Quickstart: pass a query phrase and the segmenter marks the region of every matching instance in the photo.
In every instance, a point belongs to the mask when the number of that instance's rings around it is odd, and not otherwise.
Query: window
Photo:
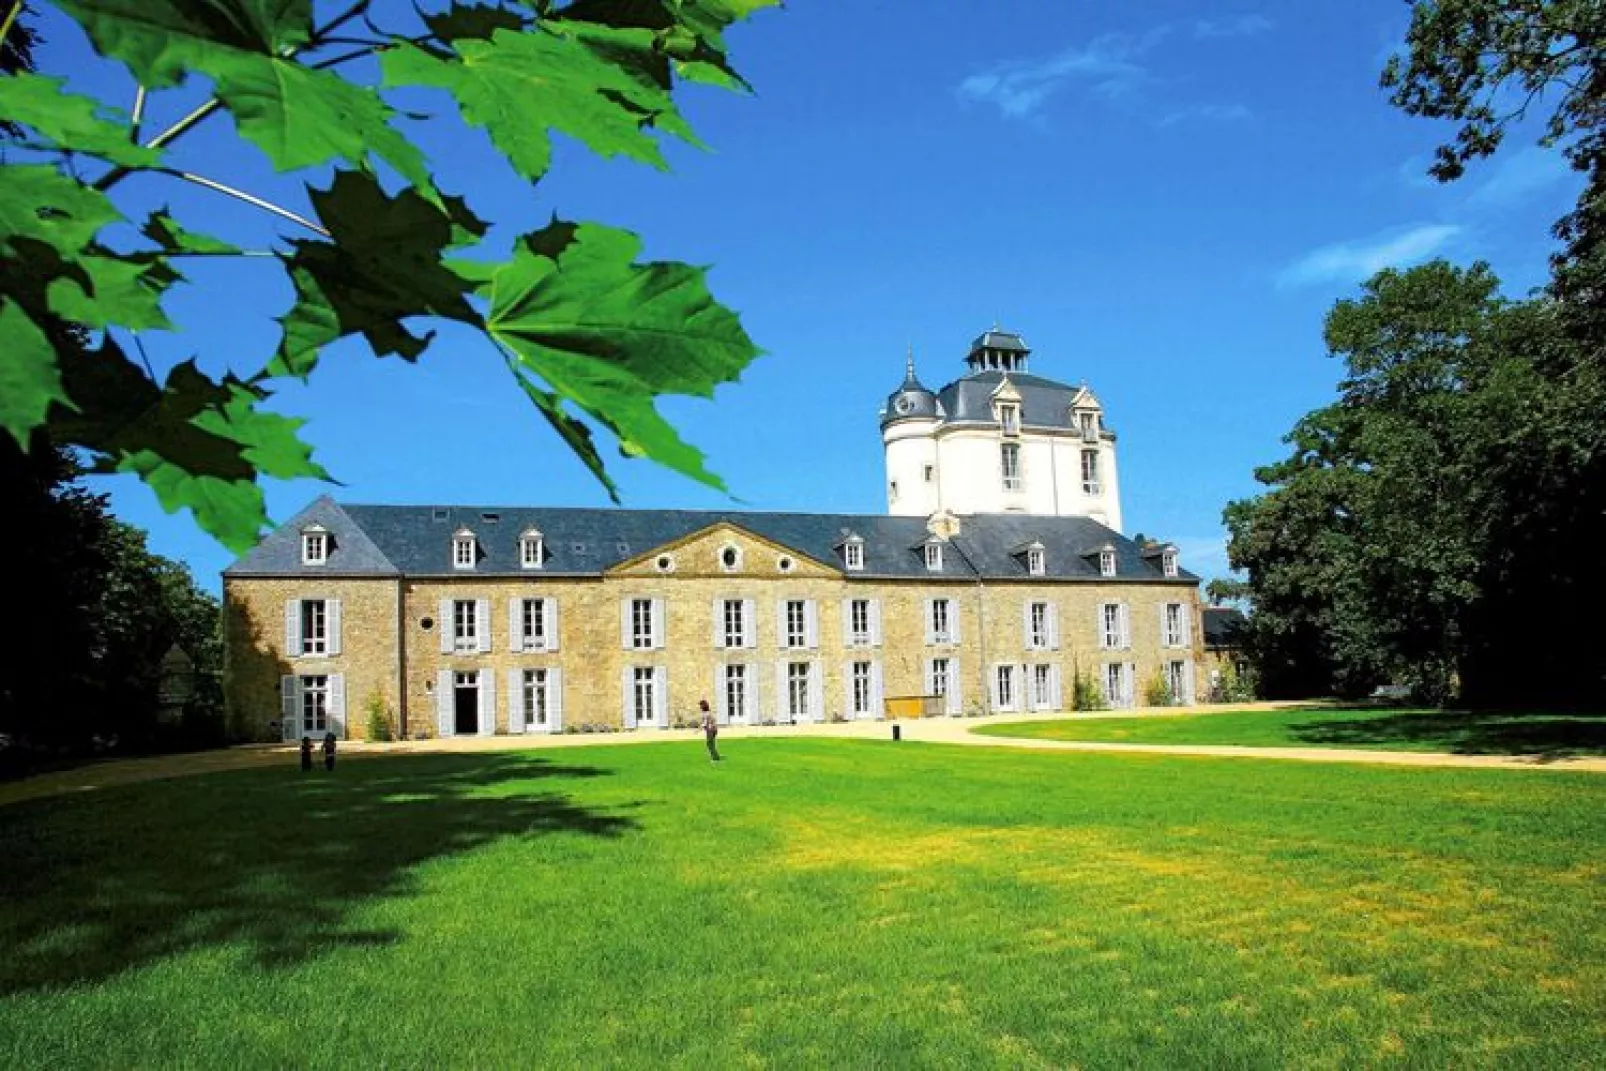
[[[924,551],[924,559],[926,568],[930,571],[940,571],[942,567],[942,548],[941,544],[933,542],[925,544]]]
[[[656,569],[661,573],[668,573],[673,571],[675,567],[675,559],[670,555],[665,554],[657,557],[654,564]]]
[[[955,642],[954,633],[952,626],[952,613],[951,600],[944,598],[930,600],[930,620],[929,624],[930,642],[940,644],[947,644]]]
[[[304,565],[323,565],[327,563],[329,543],[329,538],[327,532],[321,528],[310,528],[302,532],[302,559]]]
[[[805,719],[809,716],[811,708],[810,682],[811,664],[804,662],[787,663],[787,679],[788,713],[792,720]]]
[[[1035,576],[1041,576],[1045,574],[1045,553],[1042,547],[1032,547],[1027,550],[1027,566],[1029,574]]]
[[[1187,662],[1175,660],[1165,663],[1166,681],[1175,704],[1186,704],[1189,700]]]
[[[728,648],[744,648],[749,646],[746,601],[738,599],[725,599],[722,604],[723,645]]]
[[[1010,404],[999,405],[999,418],[1003,435],[1014,436],[1020,434],[1019,410],[1017,406]]]
[[[748,712],[747,665],[733,664],[723,666],[723,682],[726,719],[731,722],[747,721]]]
[[[1130,691],[1128,685],[1127,665],[1123,663],[1108,663],[1105,667],[1104,691],[1106,703],[1111,707],[1124,707],[1130,704]]]
[[[540,532],[531,529],[524,532],[520,539],[520,560],[521,568],[528,569],[538,569],[543,567],[544,555],[544,539]]]
[[[477,542],[475,536],[470,532],[464,530],[455,535],[453,541],[453,567],[460,569],[471,569],[475,567],[477,556]]]
[[[301,650],[300,655],[325,655],[329,653],[329,628],[327,603],[323,600],[302,600],[300,604]]]
[[[808,622],[807,603],[802,600],[788,600],[785,604],[785,616],[784,645],[789,648],[803,648],[808,646]]]
[[[475,652],[479,650],[479,632],[481,625],[478,619],[478,603],[474,600],[454,600],[452,604],[453,625],[452,642],[452,651],[459,653]]]
[[[544,669],[527,669],[523,671],[523,705],[528,728],[538,730],[547,730],[551,728],[552,705],[549,687],[549,671]]]
[[[1167,647],[1177,647],[1186,646],[1186,622],[1183,603],[1168,603],[1162,607],[1162,644]]]
[[[1130,645],[1127,614],[1125,605],[1117,603],[1104,603],[1100,609],[1100,646],[1106,649],[1123,649]]]
[[[855,661],[851,665],[852,712],[856,715],[864,715],[873,713],[872,706],[873,699],[872,672],[872,663],[867,661]]]
[[[329,677],[325,675],[300,676],[301,735],[319,737],[329,731]]]
[[[1052,645],[1051,606],[1046,602],[1033,602],[1028,604],[1027,623],[1027,647],[1034,650],[1048,650]]]
[[[654,599],[632,599],[630,605],[630,646],[635,649],[651,649],[658,646],[655,624]]]
[[[1019,491],[1022,487],[1020,472],[1020,446],[1015,443],[1006,443],[1001,445],[1001,462],[1004,491]]]
[[[1113,548],[1106,547],[1099,552],[1099,569],[1102,576],[1110,577],[1116,575],[1116,555]]]
[[[1032,666],[1033,675],[1032,682],[1033,691],[1032,706],[1033,710],[1048,710],[1057,706],[1056,689],[1054,685],[1054,667],[1045,663]]]
[[[946,698],[950,691],[950,660],[946,658],[935,658],[930,661],[929,686],[931,695],[940,698]]]
[[[777,568],[784,573],[790,573],[795,567],[795,561],[789,556],[782,555],[777,561]]]
[[[734,545],[727,545],[721,549],[719,556],[720,565],[725,572],[734,572],[740,567],[742,558],[740,548]]]
[[[857,571],[863,569],[863,545],[861,541],[851,540],[844,545],[844,562],[847,569]]]
[[[1168,548],[1162,552],[1162,567],[1163,575],[1169,578],[1175,578],[1178,574],[1178,569],[1177,556],[1175,550]]]
[[[995,705],[998,710],[1013,710],[1015,706],[1015,689],[1014,666],[1009,664],[1002,664],[995,667]]]
[[[854,599],[849,602],[848,646],[861,647],[872,646],[873,640],[871,602],[867,599]]]
[[[631,696],[633,721],[636,725],[652,725],[656,723],[656,672],[654,667],[633,667]]]
[[[1077,416],[1079,429],[1082,441],[1088,443],[1096,443],[1099,437],[1098,420],[1097,414],[1092,412],[1080,412]]]
[[[1081,468],[1083,492],[1088,495],[1099,495],[1101,491],[1101,485],[1099,473],[1099,454],[1097,450],[1091,449],[1084,449],[1081,453]]]
[[[895,501],[898,499],[898,484],[896,480],[889,481],[889,501]]]
[[[929,483],[934,482],[935,474],[935,466],[932,464],[924,464],[923,471],[924,482]]]
[[[522,650],[535,651],[547,650],[550,646],[549,627],[546,599],[523,599],[521,608],[520,636],[522,640]]]

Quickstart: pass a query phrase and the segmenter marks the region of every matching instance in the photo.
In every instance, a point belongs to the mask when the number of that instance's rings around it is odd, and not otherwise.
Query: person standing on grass
[[[325,771],[332,771],[335,766],[337,739],[333,731],[328,731],[325,736],[322,747],[324,758]]]
[[[706,739],[706,744],[712,763],[721,761],[717,748],[718,725],[711,711],[707,700],[701,700],[699,704],[701,715],[700,725]]]

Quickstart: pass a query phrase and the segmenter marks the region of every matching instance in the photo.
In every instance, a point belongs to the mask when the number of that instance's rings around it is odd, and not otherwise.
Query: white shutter
[[[1051,650],[1058,650],[1060,646],[1058,623],[1057,603],[1051,601],[1047,604],[1047,622],[1049,645]],[[1056,666],[1056,675],[1058,671]]]
[[[496,728],[496,694],[495,679],[493,671],[483,668],[477,673],[478,711],[479,718],[478,735],[483,736],[494,735]]]
[[[455,736],[454,676],[451,670],[439,670],[437,676],[436,690],[437,708],[437,735],[442,738]]]
[[[301,656],[303,647],[301,628],[301,619],[300,600],[286,600],[285,607],[285,655],[289,658]]]
[[[953,714],[963,712],[963,674],[960,659],[956,656],[949,659],[947,708],[946,713]]]
[[[726,668],[724,664],[716,664],[713,668],[713,691],[715,698],[714,707],[718,723],[726,725],[731,724],[731,713],[729,708],[728,695],[725,685],[725,676]]]
[[[546,642],[546,650],[550,652],[558,652],[560,648],[561,629],[559,603],[556,598],[545,598],[543,602],[543,608]]]
[[[824,721],[824,700],[823,677],[820,662],[815,662],[810,665],[808,681],[809,693],[809,705],[810,721],[819,722]]]
[[[935,686],[934,659],[925,659],[924,672],[923,695],[932,695],[935,691]]]
[[[669,700],[667,678],[667,669],[663,666],[656,666],[653,670],[654,689],[653,694],[654,708],[653,712],[655,725],[660,728],[668,727],[668,710]],[[662,601],[655,600],[655,604]]]
[[[1193,705],[1195,701],[1195,667],[1193,662],[1190,660],[1184,663],[1183,679],[1185,695],[1179,698],[1184,705]]]
[[[748,724],[759,724],[763,719],[762,662],[753,662],[748,665],[746,680],[746,709],[745,713]]]
[[[1106,649],[1110,648],[1109,635],[1105,620],[1106,609],[1109,604],[1105,603],[1099,603],[1096,609],[1096,624],[1099,649]]]
[[[525,599],[515,597],[509,600],[508,628],[509,640],[509,652],[520,653],[527,650],[523,627],[523,612]]]
[[[1028,599],[1022,603],[1022,621],[1023,633],[1022,647],[1029,650],[1033,648],[1031,622],[1033,602]]]
[[[713,598],[711,605],[712,643],[714,649],[724,649],[726,645],[726,636],[724,626],[724,600],[720,598]]]
[[[756,649],[758,645],[757,640],[756,605],[755,600],[751,599],[742,599],[743,647],[747,649]]]
[[[1159,643],[1162,648],[1172,646],[1173,641],[1167,628],[1167,611],[1170,604],[1162,603],[1158,606],[1159,614],[1159,628],[1158,633]]]
[[[871,662],[871,699],[870,710],[866,717],[873,719],[881,719],[884,715],[884,686],[882,668],[882,663],[878,660]]]
[[[455,623],[453,615],[453,603],[451,599],[441,598],[439,604],[437,623],[440,639],[440,653],[445,654],[452,654],[453,650]]]
[[[622,714],[623,724],[626,729],[633,729],[637,727],[634,704],[633,673],[633,668],[627,666],[622,671]]]
[[[1126,665],[1125,683],[1126,695],[1126,706],[1131,707],[1135,706],[1136,694],[1136,672],[1137,664],[1129,661]]]
[[[819,625],[818,604],[816,600],[810,599],[804,602],[805,630],[805,645],[810,649],[817,649],[819,645]]]
[[[777,661],[775,665],[776,677],[773,691],[775,699],[774,720],[779,724],[785,724],[791,717],[790,711],[787,664],[785,661]]]
[[[296,742],[300,737],[300,713],[299,678],[293,675],[283,675],[281,679],[281,738],[286,741]]]
[[[1130,649],[1132,645],[1132,639],[1130,605],[1121,603],[1119,609],[1121,645],[1122,649]]]
[[[338,739],[347,739],[346,722],[346,694],[344,674],[329,674],[328,679],[328,713],[329,728]]]
[[[787,600],[783,599],[776,602],[776,632],[775,647],[780,648],[786,648],[788,641],[787,612]]]
[[[561,668],[550,668],[547,673],[548,731],[554,733],[561,733],[563,726],[563,693],[562,672]]]
[[[491,599],[486,598],[476,600],[476,628],[478,645],[477,649],[479,653],[489,653],[492,649]]]
[[[515,734],[525,732],[529,714],[524,707],[523,669],[516,668],[507,670],[508,716],[508,733]]]
[[[840,601],[841,639],[841,646],[846,648],[855,646],[853,630],[852,604],[854,600],[850,598],[845,598]]]
[[[327,648],[329,656],[337,656],[341,654],[342,623],[343,619],[341,601],[337,599],[327,599],[326,604],[326,618]]]
[[[924,603],[924,619],[925,641],[926,645],[933,645],[936,641],[936,636],[934,628],[934,607],[936,600],[932,598],[925,598]]]
[[[632,649],[632,606],[634,601],[630,596],[620,600],[621,646],[627,650]]]
[[[1181,646],[1191,648],[1192,644],[1191,635],[1191,614],[1186,603],[1179,605],[1179,642]]]
[[[1058,711],[1064,709],[1064,703],[1061,667],[1057,664],[1051,667],[1050,674],[1051,701],[1052,709]]]
[[[956,646],[961,642],[961,605],[959,599],[949,599],[949,606],[950,642]]]
[[[651,603],[651,617],[654,649],[664,649],[667,644],[665,613],[665,604],[663,598],[652,598]]]
[[[870,599],[869,604],[871,636],[872,645],[878,647],[882,645],[882,625],[881,604],[879,599]]]

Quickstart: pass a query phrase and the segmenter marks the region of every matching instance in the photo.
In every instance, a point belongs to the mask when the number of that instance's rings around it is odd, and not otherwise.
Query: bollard
[[[893,741],[897,741],[901,740],[901,725],[894,723],[892,727],[892,737]]]

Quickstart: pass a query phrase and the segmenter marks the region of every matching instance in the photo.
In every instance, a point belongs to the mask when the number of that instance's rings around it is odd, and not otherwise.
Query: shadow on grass
[[[553,790],[551,782],[608,775],[604,769],[517,756],[423,756],[343,763],[334,774],[275,769],[179,779],[89,798],[42,800],[0,809],[0,995],[94,981],[186,951],[233,945],[266,967],[294,964],[339,947],[390,945],[401,938],[397,932],[356,930],[345,925],[348,914],[371,900],[406,895],[413,885],[412,868],[431,860],[468,852],[499,839],[568,834],[615,839],[639,828],[631,817],[588,808]]]
[[[1578,714],[1558,715],[1499,712],[1410,712],[1346,720],[1323,720],[1290,726],[1290,733],[1300,741],[1314,745],[1356,747],[1409,744],[1457,754],[1530,755],[1546,759],[1606,754],[1606,714]]]

